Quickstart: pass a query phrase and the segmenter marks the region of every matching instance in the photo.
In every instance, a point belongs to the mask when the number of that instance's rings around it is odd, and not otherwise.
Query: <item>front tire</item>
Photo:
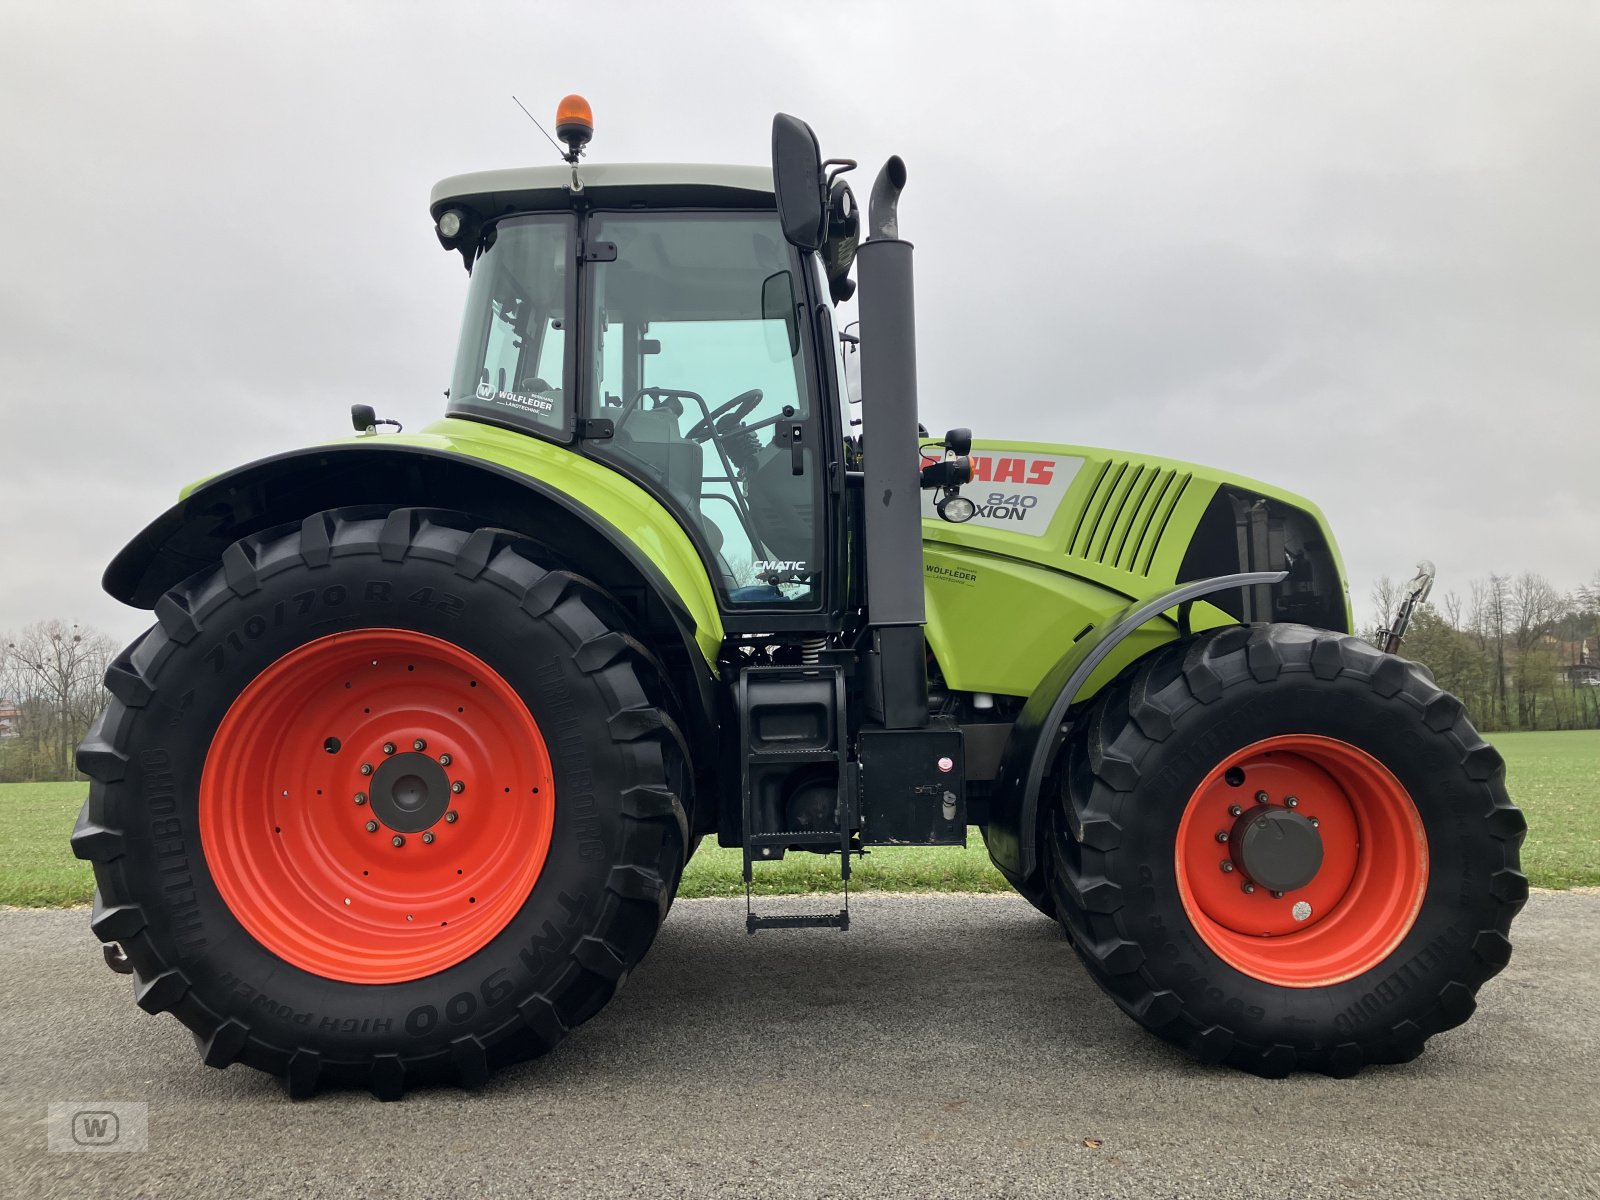
[[[94,864],[99,900],[91,923],[97,938],[123,947],[141,1009],[171,1012],[193,1031],[207,1065],[244,1063],[283,1078],[296,1097],[326,1086],[363,1086],[388,1099],[421,1082],[481,1085],[496,1067],[542,1054],[605,1005],[651,944],[685,863],[688,760],[664,678],[612,599],[518,536],[436,510],[346,509],[248,538],[156,606],[157,624],[118,658],[106,681],[115,698],[80,747],[79,766],[93,781],[72,845]]]
[[[1420,1053],[1427,1038],[1469,1018],[1478,988],[1510,960],[1509,925],[1528,894],[1517,856],[1526,823],[1505,794],[1503,761],[1477,734],[1457,699],[1439,690],[1421,668],[1350,637],[1297,626],[1267,625],[1213,631],[1160,650],[1107,690],[1068,742],[1061,796],[1050,826],[1050,881],[1060,916],[1090,973],[1127,1014],[1197,1058],[1276,1077],[1301,1068],[1348,1076],[1368,1063],[1405,1062]]]

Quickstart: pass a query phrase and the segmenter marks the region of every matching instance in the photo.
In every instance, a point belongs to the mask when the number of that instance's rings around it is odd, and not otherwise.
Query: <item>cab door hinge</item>
[[[619,255],[616,243],[600,241],[589,243],[584,243],[580,249],[579,260],[584,263],[616,261]]]
[[[614,423],[611,419],[603,418],[579,418],[576,422],[575,433],[580,438],[600,440],[611,438],[614,434]]]

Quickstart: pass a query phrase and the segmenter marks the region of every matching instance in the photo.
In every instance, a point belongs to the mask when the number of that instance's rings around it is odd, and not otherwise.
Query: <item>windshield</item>
[[[815,605],[822,558],[814,509],[816,480],[794,261],[773,213],[716,213],[594,214],[585,237],[592,243],[615,243],[616,259],[589,267],[589,416],[612,420],[616,434],[591,448],[646,479],[699,531],[718,565],[722,595],[730,605]]]
[[[564,354],[574,222],[570,215],[538,215],[504,219],[493,228],[473,268],[461,339],[449,394],[448,412],[534,430],[565,440],[571,428]]]

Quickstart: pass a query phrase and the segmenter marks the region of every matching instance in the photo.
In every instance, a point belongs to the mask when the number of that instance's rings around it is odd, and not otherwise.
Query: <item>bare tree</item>
[[[1491,660],[1494,713],[1502,728],[1510,726],[1506,646],[1507,627],[1509,620],[1510,594],[1509,577],[1492,573],[1486,580],[1474,580],[1471,585],[1471,605],[1470,630],[1480,649]]]
[[[1376,614],[1376,626],[1367,639],[1382,648],[1386,633],[1392,626],[1404,597],[1404,588],[1389,576],[1383,575],[1373,584],[1369,597]]]
[[[62,779],[73,778],[73,750],[105,701],[101,681],[116,651],[116,645],[103,633],[58,620],[48,620],[30,625],[14,638],[6,638],[4,679],[22,707],[26,735],[45,753],[53,775]]]
[[[1464,631],[1463,618],[1463,603],[1458,593],[1452,591],[1445,594],[1439,602],[1438,609],[1452,630],[1459,631]]]
[[[1585,618],[1589,628],[1596,634],[1600,636],[1600,570],[1597,570],[1590,582],[1577,588],[1575,599],[1580,614]]]
[[[1516,651],[1515,676],[1519,728],[1536,728],[1538,720],[1537,706],[1541,692],[1553,692],[1557,666],[1556,655],[1548,645],[1550,628],[1561,614],[1562,597],[1544,576],[1525,571],[1510,584],[1509,611]]]
[[[1532,650],[1551,624],[1561,614],[1562,597],[1543,575],[1525,571],[1512,583],[1510,591],[1510,617],[1515,630],[1516,645],[1519,652],[1525,653]]]

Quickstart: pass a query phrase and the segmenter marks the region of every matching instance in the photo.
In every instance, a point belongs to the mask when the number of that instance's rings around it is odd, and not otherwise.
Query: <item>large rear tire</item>
[[[664,677],[610,597],[517,536],[444,511],[345,509],[245,539],[156,606],[158,624],[120,655],[106,679],[114,698],[78,752],[92,788],[72,840],[76,854],[93,862],[98,892],[92,931],[125,951],[141,1009],[171,1012],[192,1031],[209,1066],[241,1062],[283,1078],[295,1097],[328,1085],[366,1087],[386,1100],[421,1082],[481,1085],[494,1068],[541,1054],[604,1006],[651,945],[686,859],[688,761]]]
[[[1224,1062],[1269,1077],[1304,1069],[1349,1076],[1366,1064],[1410,1061],[1431,1035],[1464,1022],[1474,1010],[1476,990],[1510,960],[1509,925],[1528,894],[1517,856],[1526,823],[1505,792],[1503,761],[1476,733],[1458,700],[1437,688],[1421,668],[1350,637],[1297,626],[1269,625],[1218,630],[1166,647],[1108,689],[1068,742],[1061,797],[1051,822],[1049,878],[1063,922],[1089,971],[1127,1014],[1204,1062]]]

